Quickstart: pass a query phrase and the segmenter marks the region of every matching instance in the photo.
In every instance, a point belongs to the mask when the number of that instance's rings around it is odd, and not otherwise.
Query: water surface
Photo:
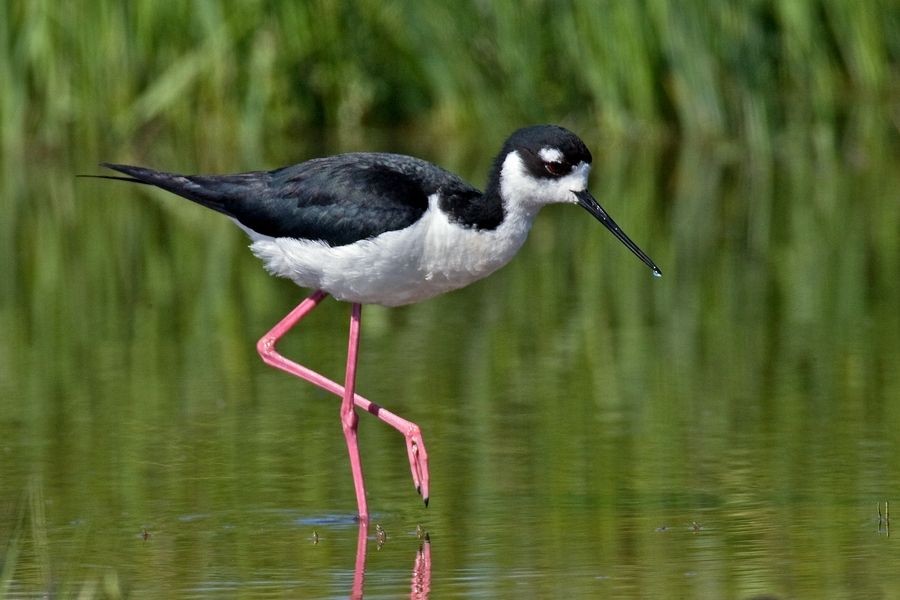
[[[831,170],[803,157],[762,170],[709,149],[683,149],[670,153],[629,149],[599,159],[592,181],[595,195],[666,273],[660,280],[577,207],[551,207],[541,215],[526,247],[504,271],[465,290],[406,309],[364,309],[359,392],[422,426],[431,462],[432,494],[427,510],[412,487],[402,438],[368,415],[361,415],[361,440],[373,524],[362,532],[352,516],[355,504],[336,399],[259,362],[254,341],[303,297],[303,290],[265,275],[233,224],[188,202],[111,182],[75,180],[72,174],[92,167],[53,163],[19,171],[3,182],[0,309],[0,548],[5,548],[1,573],[8,597],[83,594],[139,597],[345,597],[361,590],[367,597],[468,597],[899,598],[898,552],[883,512],[900,498],[900,482],[892,469],[900,457],[900,250],[898,246],[898,157],[875,157],[862,167],[837,162]],[[282,343],[283,353],[335,377],[342,373],[348,306],[329,300]],[[478,183],[484,172],[462,172]],[[375,523],[388,535],[379,545]]]

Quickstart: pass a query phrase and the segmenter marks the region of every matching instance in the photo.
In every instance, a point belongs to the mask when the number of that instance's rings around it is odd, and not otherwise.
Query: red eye
[[[545,168],[547,172],[554,176],[561,176],[567,173],[566,164],[562,162],[556,161],[549,161],[544,163]]]

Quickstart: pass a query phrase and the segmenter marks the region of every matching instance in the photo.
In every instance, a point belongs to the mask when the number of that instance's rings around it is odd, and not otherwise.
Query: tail
[[[253,191],[251,188],[260,183],[260,173],[225,176],[209,176],[183,175],[159,171],[143,167],[103,162],[99,165],[127,175],[127,177],[104,175],[79,175],[85,177],[117,180],[155,186],[183,197],[229,216],[235,216],[229,208],[238,200]]]

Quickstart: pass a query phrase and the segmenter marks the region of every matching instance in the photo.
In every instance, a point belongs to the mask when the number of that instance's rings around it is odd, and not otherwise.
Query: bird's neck
[[[513,186],[503,184],[503,172],[509,173],[511,169],[516,169],[515,162],[519,161],[518,156],[510,152],[501,151],[492,165],[484,195],[484,204],[501,206],[506,220],[511,219],[530,224],[539,211],[541,205],[531,202],[529,198],[518,193],[522,191]]]

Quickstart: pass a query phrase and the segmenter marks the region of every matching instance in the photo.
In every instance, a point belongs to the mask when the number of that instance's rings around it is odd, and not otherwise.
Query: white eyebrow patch
[[[539,152],[539,157],[545,162],[562,162],[563,157],[563,153],[559,149],[551,147],[543,147]]]

